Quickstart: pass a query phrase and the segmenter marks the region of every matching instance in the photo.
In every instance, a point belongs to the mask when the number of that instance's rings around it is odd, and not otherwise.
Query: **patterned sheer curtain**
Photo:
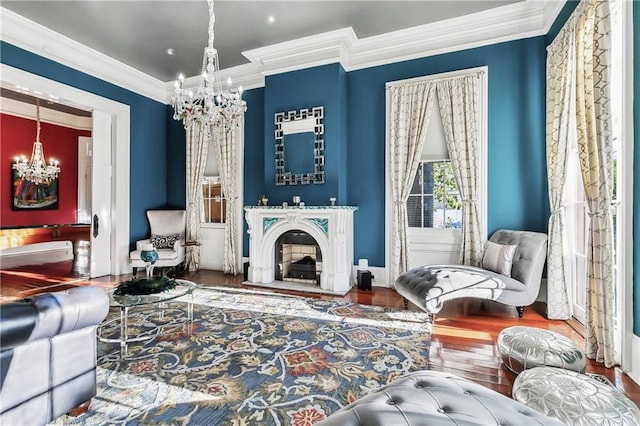
[[[574,40],[575,34],[571,28],[565,28],[548,48],[547,64],[546,125],[546,140],[547,172],[551,213],[548,226],[547,287],[547,314],[549,319],[569,319],[572,314],[572,305],[569,300],[570,270],[569,248],[565,235],[565,203],[564,190],[566,182],[567,165],[570,142],[569,135],[571,116],[574,111],[572,104],[575,95],[573,91],[574,82]]]
[[[608,1],[589,1],[582,4],[583,9],[578,15],[576,30],[576,113],[578,132],[579,160],[589,212],[588,281],[586,344],[586,355],[610,367],[618,362],[614,341],[615,331],[615,286],[613,236],[613,222],[611,210],[613,169],[610,106],[610,11]]]
[[[435,96],[435,83],[428,81],[418,82],[392,86],[388,89],[390,96],[390,153],[391,163],[390,167],[393,205],[393,241],[391,249],[391,261],[390,270],[392,282],[402,273],[408,269],[408,242],[407,238],[408,224],[406,204],[421,156],[431,110]]]
[[[223,260],[223,272],[226,274],[238,274],[241,270],[241,260],[239,250],[240,243],[237,236],[238,227],[237,206],[238,201],[237,184],[237,150],[240,127],[244,125],[243,119],[241,119],[238,127],[234,126],[231,130],[227,131],[219,127],[213,127],[214,138],[220,174],[222,192],[226,201]]]
[[[478,199],[480,183],[478,173],[478,168],[480,157],[478,142],[477,102],[478,90],[478,77],[475,73],[458,77],[454,77],[436,82],[437,88],[437,95],[442,119],[445,138],[455,177],[462,200],[462,243],[460,257],[460,263],[476,266],[480,264],[483,251],[483,245],[479,217]]]
[[[186,130],[186,174],[187,172],[186,181],[187,188],[186,199],[187,206],[186,213],[186,240],[191,241],[200,241],[200,215],[202,203],[202,195],[201,186],[207,159],[208,151],[208,145],[211,135],[209,126],[197,121],[193,121]],[[201,260],[200,245],[187,246],[185,257],[186,267],[188,271],[197,271]]]

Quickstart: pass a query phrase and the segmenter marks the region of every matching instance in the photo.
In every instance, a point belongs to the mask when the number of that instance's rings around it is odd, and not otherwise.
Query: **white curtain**
[[[586,343],[586,355],[610,367],[618,362],[614,341],[615,331],[615,286],[613,236],[613,221],[611,211],[613,171],[610,108],[610,12],[608,1],[589,1],[582,4],[583,8],[578,15],[576,30],[576,111],[580,165],[589,212],[588,281]]]
[[[236,155],[239,135],[241,131],[239,127],[244,125],[243,119],[240,119],[239,126],[233,126],[228,131],[221,127],[213,127],[214,139],[214,145],[216,149],[220,174],[222,192],[226,201],[223,261],[223,272],[226,274],[238,274],[241,270],[241,260],[239,250],[240,242],[238,239],[238,228],[237,205],[238,201],[237,182],[238,173],[237,168],[238,159]]]
[[[463,264],[479,266],[483,251],[483,244],[480,226],[478,202],[480,183],[478,173],[478,168],[480,157],[478,142],[477,104],[478,82],[478,74],[468,74],[463,76],[450,78],[436,82],[438,101],[442,118],[444,134],[456,181],[462,200],[462,243],[459,261]]]
[[[552,44],[548,47],[547,66],[546,121],[546,142],[547,172],[551,213],[548,226],[547,287],[547,314],[549,319],[569,319],[572,314],[572,305],[569,300],[570,270],[569,248],[566,237],[564,188],[566,183],[567,161],[570,146],[569,133],[571,120],[570,116],[573,112],[572,101],[576,97],[573,91],[574,79],[574,33],[572,28],[567,28],[558,35]]]
[[[393,241],[391,249],[391,261],[390,270],[392,282],[402,273],[408,269],[408,243],[407,238],[408,224],[406,204],[421,156],[422,150],[434,97],[435,83],[428,81],[391,86],[388,90],[390,94],[390,153],[391,163],[390,167],[393,205]]]
[[[192,121],[186,129],[186,183],[187,187],[186,200],[186,241],[200,241],[200,215],[202,203],[202,181],[208,153],[208,146],[211,135],[209,125],[198,121]],[[187,247],[185,257],[186,269],[189,271],[195,271],[199,268],[201,256],[199,245],[191,245]]]
[[[616,288],[613,220],[611,210],[613,171],[610,104],[610,14],[608,0],[585,0],[580,3],[551,46],[550,55],[559,56],[549,59],[548,72],[554,71],[548,78],[548,85],[556,90],[547,93],[547,139],[548,149],[556,152],[559,156],[553,161],[560,162],[560,152],[567,150],[561,145],[567,137],[562,116],[570,110],[560,93],[569,78],[574,81],[570,98],[575,104],[575,110],[580,168],[589,212],[588,250],[588,273],[586,307],[586,356],[603,363],[608,367],[619,363],[619,356],[615,348],[615,308]],[[553,154],[547,158],[552,212],[549,227],[550,248],[549,255],[549,313],[565,319],[570,313],[570,307],[564,307],[568,283],[565,270],[559,268],[558,256],[563,254],[558,248],[560,238],[554,228],[559,228],[563,233],[561,218],[562,201],[558,199],[559,182],[552,178],[565,167],[551,162]],[[563,56],[569,62],[564,65]],[[564,44],[565,52],[560,50]]]

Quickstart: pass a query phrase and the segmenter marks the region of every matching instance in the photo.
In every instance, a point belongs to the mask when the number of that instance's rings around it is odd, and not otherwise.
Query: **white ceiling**
[[[199,75],[201,69],[203,49],[207,41],[208,10],[206,0],[176,1],[18,1],[2,0],[2,7],[132,67],[163,82],[174,80],[180,71],[187,76]],[[242,52],[344,28],[352,27],[357,38],[361,39],[458,17],[523,1],[519,0],[487,0],[371,1],[261,1],[220,0],[215,2],[215,46],[219,52],[221,68],[235,67],[249,62]],[[175,55],[170,56],[165,52],[169,48],[175,49]],[[274,24],[268,22],[268,16],[274,16]]]

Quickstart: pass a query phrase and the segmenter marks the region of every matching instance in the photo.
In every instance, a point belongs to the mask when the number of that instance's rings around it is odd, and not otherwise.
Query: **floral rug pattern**
[[[123,360],[117,343],[98,343],[98,393],[85,415],[59,418],[57,424],[92,424],[131,425],[135,424],[244,425],[312,425],[356,399],[406,373],[427,368],[430,342],[431,325],[426,314],[356,304],[349,302],[312,299],[233,289],[197,288],[192,294],[157,307],[136,308],[130,311],[129,335],[150,335],[150,340],[129,344],[127,356]],[[118,321],[103,328],[104,336],[113,337],[119,334]],[[190,299],[193,304],[193,321],[188,318]],[[112,310],[107,320],[120,313]]]

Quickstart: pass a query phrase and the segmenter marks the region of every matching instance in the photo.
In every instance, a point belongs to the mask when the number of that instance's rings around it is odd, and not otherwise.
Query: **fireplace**
[[[357,208],[348,206],[304,207],[248,206],[244,209],[250,238],[248,282],[267,284],[292,280],[317,285],[323,290],[330,293],[344,293],[350,289],[354,280],[352,275],[353,263],[353,215]]]
[[[322,256],[320,247],[312,236],[305,232],[300,230],[292,230],[284,233],[276,240],[275,249],[275,281],[289,281],[300,282],[310,284],[320,285],[320,278],[322,270]]]

